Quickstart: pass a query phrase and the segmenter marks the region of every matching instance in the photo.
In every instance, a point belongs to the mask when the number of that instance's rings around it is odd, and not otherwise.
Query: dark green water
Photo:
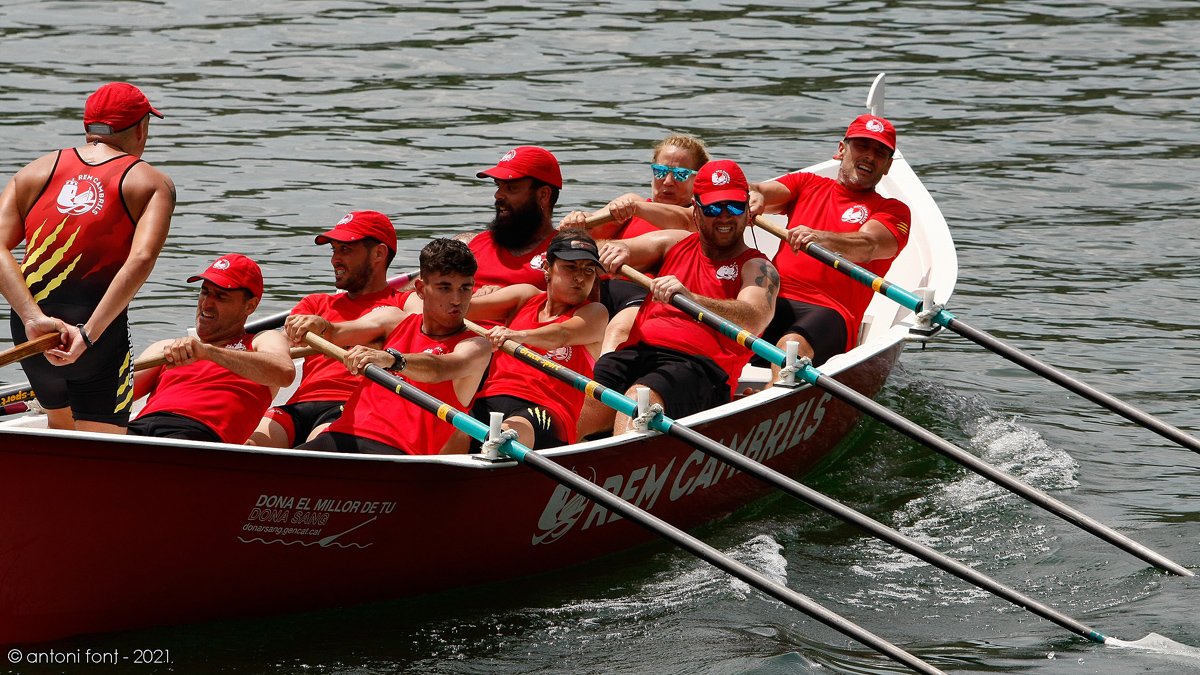
[[[648,188],[649,145],[672,129],[695,133],[758,180],[826,159],[878,71],[889,72],[887,115],[898,124],[902,149],[947,216],[958,246],[961,277],[951,309],[959,316],[1184,429],[1199,429],[1197,211],[1200,206],[1199,6],[1189,1],[808,2],[773,5],[707,2],[196,2],[7,2],[0,6],[0,168],[5,177],[44,151],[80,142],[82,99],[101,81],[126,78],[142,86],[168,119],[154,122],[146,159],[174,176],[180,200],[168,246],[132,311],[137,348],[190,325],[194,290],[183,280],[221,252],[248,252],[265,264],[268,312],[330,284],[326,250],[311,238],[353,208],[384,210],[405,230],[396,269],[409,269],[429,236],[478,229],[488,220],[492,187],[474,176],[514,144],[542,144],[559,155],[566,181],[558,211],[596,208],[618,193]],[[898,672],[901,668],[809,619],[664,546],[508,587],[317,614],[172,628],[68,641],[60,649],[171,649],[172,667],[137,672],[226,673],[671,673]],[[881,401],[1187,567],[1200,568],[1200,459],[958,338],[907,353]],[[815,481],[814,486],[1108,634],[1131,641],[1154,631],[1186,644],[1200,645],[1200,582],[1171,578],[972,477],[893,433],[869,426],[860,447]],[[702,531],[707,540],[949,672],[1092,673],[1192,673],[1200,661],[1097,646],[943,575],[804,507],[776,498]],[[24,379],[10,366],[0,382]]]

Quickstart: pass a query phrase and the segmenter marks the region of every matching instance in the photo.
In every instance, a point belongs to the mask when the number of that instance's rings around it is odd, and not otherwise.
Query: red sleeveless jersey
[[[187,365],[163,370],[138,417],[157,412],[168,412],[188,418],[208,426],[226,443],[241,444],[247,440],[270,405],[272,398],[271,388],[243,377],[209,360],[201,360]],[[223,348],[252,352],[253,335],[245,334],[238,340]]]
[[[371,439],[401,449],[410,454],[437,454],[453,432],[453,427],[436,416],[370,380],[363,378],[345,406],[342,416],[332,423],[328,430]],[[413,314],[401,321],[386,339],[385,345],[406,354],[419,353],[443,354],[452,352],[459,343],[475,335],[465,329],[451,336],[440,338],[428,337],[421,332],[422,318],[421,314]],[[452,380],[430,383],[407,380],[402,372],[397,375],[410,385],[462,410],[469,409],[472,401],[460,401],[457,397]]]
[[[84,162],[74,148],[59,151],[52,174],[24,221],[26,250],[21,269],[35,302],[45,301],[87,306],[97,305],[128,256],[131,248],[135,224],[123,199],[121,187],[125,175],[140,159],[131,155],[123,155],[95,165]]]
[[[515,256],[496,244],[490,232],[483,232],[471,239],[469,246],[477,261],[478,269],[475,275],[475,288],[488,285],[506,286],[523,283],[533,285],[542,290],[546,290],[546,280],[542,265],[552,236],[543,241],[532,251],[521,256]]]
[[[319,354],[305,357],[301,382],[289,400],[288,404],[310,401],[346,401],[357,387],[360,381],[357,377],[350,375],[342,363]],[[312,294],[302,299],[292,310],[292,315],[318,315],[332,322],[342,322],[357,319],[378,307],[385,306],[401,307],[410,292],[402,293],[390,287],[377,293],[364,294],[352,299],[346,293],[328,294]]]
[[[731,397],[735,392],[743,368],[750,358],[751,352],[669,304],[659,302],[648,296],[638,313],[628,341],[623,346],[631,346],[640,342],[653,346],[663,347],[686,353],[710,358],[729,375]],[[735,299],[742,289],[741,268],[747,261],[766,257],[755,249],[750,249],[731,259],[714,261],[704,255],[700,245],[700,233],[693,233],[667,250],[659,271],[659,276],[674,275],[694,294],[717,299]]]
[[[504,395],[520,398],[542,406],[549,412],[562,433],[562,437],[568,444],[575,442],[576,421],[584,402],[583,392],[540,369],[503,352],[496,352],[481,397]],[[583,345],[572,345],[550,350],[534,350],[544,357],[589,378],[593,375],[594,361],[589,351]],[[547,293],[540,293],[523,305],[508,326],[513,330],[526,330],[566,321],[574,316],[574,310],[547,322],[538,321],[538,316],[548,299]]]
[[[855,191],[847,189],[835,180],[799,170],[774,179],[789,189],[791,195],[783,210],[789,215],[788,229],[803,225],[814,229],[841,233],[858,231],[868,220],[875,220],[883,224],[896,238],[899,251],[904,249],[909,237],[910,211],[904,203],[895,199],[886,198],[874,191]],[[847,349],[854,347],[857,340],[858,326],[873,296],[873,290],[802,252],[794,253],[789,246],[782,245],[773,261],[781,276],[780,297],[831,308],[839,312],[846,323],[848,340]],[[887,273],[895,256],[863,263],[863,267],[881,276]]]

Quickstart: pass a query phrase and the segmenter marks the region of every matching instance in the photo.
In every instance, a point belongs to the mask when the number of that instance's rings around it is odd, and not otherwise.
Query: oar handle
[[[12,347],[0,353],[0,367],[27,358],[32,355],[39,354],[59,344],[61,337],[58,332],[51,332]]]
[[[607,207],[606,207],[599,210],[585,219],[584,228],[589,229],[612,222],[614,219]]]

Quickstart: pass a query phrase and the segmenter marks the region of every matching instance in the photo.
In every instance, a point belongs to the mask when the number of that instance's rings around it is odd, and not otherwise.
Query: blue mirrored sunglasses
[[[683,167],[671,167],[661,164],[650,164],[655,179],[664,179],[669,171],[672,175],[677,182],[684,182],[699,172],[695,170]]]
[[[739,216],[746,212],[747,206],[747,202],[738,202],[726,201],[705,205],[696,200],[697,205],[705,216],[710,217],[719,217],[724,209],[726,211],[733,216]]]

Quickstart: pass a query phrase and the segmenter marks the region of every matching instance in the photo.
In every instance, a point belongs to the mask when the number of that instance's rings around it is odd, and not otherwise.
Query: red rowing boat
[[[653,535],[531,470],[510,461],[492,463],[469,456],[405,457],[331,454],[47,430],[42,416],[28,414],[0,424],[0,645],[26,644],[88,633],[337,606],[402,597],[547,571],[583,562],[645,542]],[[669,522],[687,529],[717,519],[765,495],[770,488],[673,438],[646,432],[548,450],[540,453]],[[787,475],[802,476],[845,450],[859,413],[812,386],[764,390],[679,421]],[[908,202],[913,214],[911,239],[887,278],[906,287],[931,289],[933,301],[945,303],[957,277],[956,255],[943,217],[900,153],[879,191]],[[901,352],[917,317],[882,297],[873,299],[859,347],[824,364],[821,370],[866,395],[877,394]],[[761,386],[764,372],[748,367],[745,383]],[[776,244],[771,236],[748,230],[763,249]],[[834,161],[808,169],[832,175]]]

